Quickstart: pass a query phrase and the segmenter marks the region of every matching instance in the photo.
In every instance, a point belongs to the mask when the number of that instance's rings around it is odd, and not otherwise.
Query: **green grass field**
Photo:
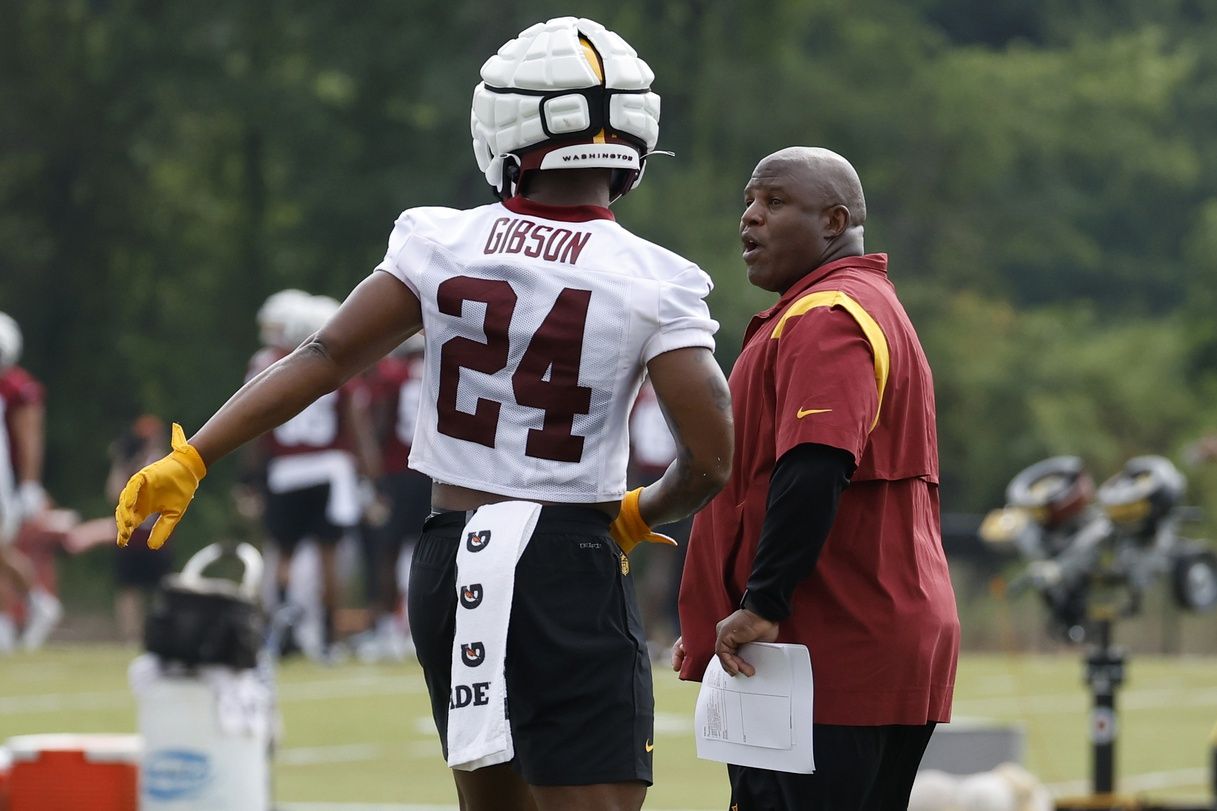
[[[451,778],[439,755],[420,672],[416,666],[367,666],[353,663],[327,669],[294,659],[279,671],[279,691],[286,733],[275,767],[277,801],[286,808],[313,811],[378,807],[378,811],[456,807]],[[1130,662],[1128,685],[1121,691],[1119,765],[1122,791],[1161,798],[1198,800],[1206,795],[1209,736],[1217,719],[1217,659],[1137,657]],[[967,656],[960,665],[955,717],[1017,722],[1026,730],[1026,765],[1059,793],[1083,793],[1088,781],[1087,698],[1077,655],[1055,656]],[[135,701],[126,683],[126,668],[134,653],[113,646],[63,647],[0,659],[0,741],[12,735],[49,732],[135,732]],[[724,808],[725,781],[722,766],[695,759],[690,721],[696,688],[657,671],[656,782],[645,807],[670,811]]]

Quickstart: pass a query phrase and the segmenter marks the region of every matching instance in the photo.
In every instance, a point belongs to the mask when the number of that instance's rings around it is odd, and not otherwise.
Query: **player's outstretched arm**
[[[358,285],[324,327],[287,357],[271,366],[245,384],[190,440],[206,464],[210,465],[246,442],[290,419],[319,397],[332,391],[385,354],[421,327],[421,308],[415,295],[399,281],[385,273],[374,273]]]
[[[700,509],[724,486],[730,474],[734,444],[732,410],[729,389],[720,367],[709,349],[696,347],[675,350],[655,356],[648,365],[648,372],[658,400],[677,444],[677,457],[660,479],[642,491],[638,506],[642,518],[652,527],[676,521]]]
[[[119,545],[124,545],[131,532],[153,513],[162,513],[149,541],[151,547],[159,546],[184,514],[207,467],[245,443],[294,416],[319,397],[335,389],[421,328],[421,308],[415,295],[399,281],[385,273],[374,273],[357,287],[325,326],[288,356],[250,380],[229,399],[186,444],[178,428],[172,453],[135,474],[123,489],[116,511]]]

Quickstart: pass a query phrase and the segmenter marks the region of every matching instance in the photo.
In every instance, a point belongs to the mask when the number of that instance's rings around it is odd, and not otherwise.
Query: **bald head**
[[[861,181],[855,169],[844,157],[830,150],[820,147],[792,146],[773,153],[760,161],[755,170],[754,175],[765,169],[772,170],[778,169],[788,171],[793,180],[804,184],[817,195],[825,206],[844,205],[849,211],[849,227],[863,226],[866,220],[866,207]]]
[[[745,209],[740,222],[743,254],[750,282],[763,289],[782,292],[807,273],[827,263],[846,257],[865,254],[863,235],[866,211],[861,184],[856,171],[843,157],[827,149],[807,147],[790,147],[771,154],[758,163],[744,190]]]

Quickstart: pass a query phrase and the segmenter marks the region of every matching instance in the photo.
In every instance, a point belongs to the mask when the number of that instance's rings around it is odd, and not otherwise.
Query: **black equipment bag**
[[[145,625],[144,642],[147,651],[160,657],[165,664],[177,663],[190,667],[202,665],[220,665],[238,669],[254,668],[264,635],[264,620],[249,582],[243,587],[229,580],[202,577],[193,557],[181,575],[169,575],[163,579],[155,594]],[[221,555],[209,547],[198,554],[213,561]],[[253,572],[247,562],[247,582]]]

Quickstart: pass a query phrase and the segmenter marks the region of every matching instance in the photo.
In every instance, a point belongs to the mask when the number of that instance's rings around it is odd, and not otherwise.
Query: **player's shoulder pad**
[[[430,226],[442,224],[460,216],[464,211],[455,208],[438,206],[420,206],[401,211],[395,223],[396,228],[404,228],[409,230],[424,229]]]
[[[622,243],[623,247],[641,261],[641,265],[657,281],[700,290],[702,295],[708,294],[713,288],[713,281],[698,265],[687,258],[669,249],[648,240],[621,227],[622,232],[626,235]]]

